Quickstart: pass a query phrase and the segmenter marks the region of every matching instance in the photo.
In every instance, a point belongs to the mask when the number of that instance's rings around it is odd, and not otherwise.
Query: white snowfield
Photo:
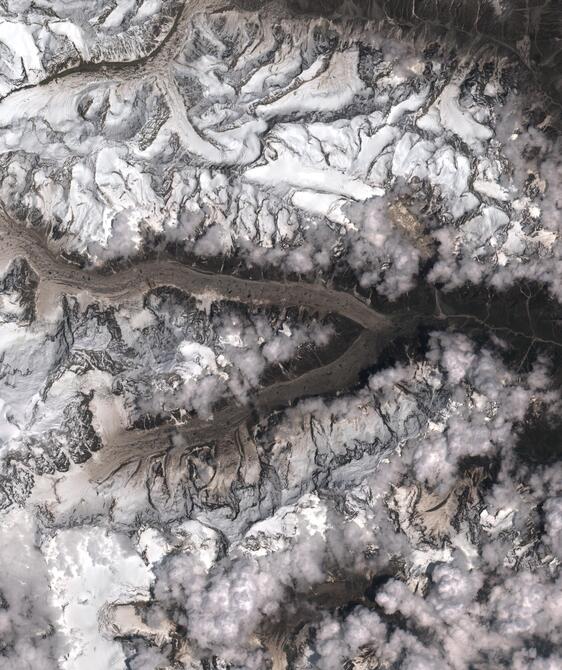
[[[124,62],[137,60],[150,54],[166,37],[168,31],[172,28],[175,16],[173,0],[120,0],[109,13],[105,2],[98,0],[76,0],[69,2],[62,0],[35,3],[18,0],[7,0],[0,9],[0,44],[3,48],[2,67],[0,71],[0,99],[20,88],[37,84],[45,79],[83,63]]]
[[[146,601],[149,597],[149,589],[152,580],[150,570],[144,563],[126,535],[101,532],[97,527],[62,530],[50,541],[43,546],[51,587],[55,593],[54,604],[60,608],[61,613],[58,625],[65,642],[59,659],[60,667],[66,670],[74,670],[79,667],[85,670],[96,670],[123,667],[125,659],[121,644],[100,633],[100,617],[104,606],[110,604]]]
[[[537,561],[519,525],[527,510],[523,492],[508,492],[499,485],[485,495],[477,513],[463,506],[464,495],[472,495],[474,482],[455,480],[456,459],[500,449],[509,458],[513,427],[534,400],[548,397],[544,369],[539,363],[525,379],[512,373],[491,350],[479,351],[467,337],[442,333],[432,336],[427,360],[380,370],[360,391],[330,400],[312,399],[296,404],[268,426],[256,443],[245,442],[237,476],[237,516],[231,518],[228,498],[208,507],[203,502],[228,474],[228,465],[207,477],[208,484],[194,496],[189,520],[182,520],[181,497],[171,500],[155,481],[132,487],[127,472],[100,489],[78,468],[63,476],[42,479],[32,501],[46,506],[59,528],[42,540],[40,552],[33,544],[36,523],[30,515],[14,515],[10,533],[18,533],[40,584],[48,582],[55,595],[43,616],[56,616],[58,661],[62,668],[125,668],[126,653],[116,636],[143,637],[154,650],[166,648],[176,607],[183,613],[191,643],[241,667],[258,667],[264,657],[253,636],[290,601],[312,599],[323,584],[332,584],[337,571],[388,570],[389,558],[401,554],[406,562],[407,578],[389,580],[377,595],[377,602],[389,613],[399,611],[416,624],[423,623],[439,641],[425,648],[435,662],[443,657],[463,668],[454,645],[440,653],[441,644],[464,635],[467,629],[482,640],[462,658],[474,659],[495,640],[509,653],[524,653],[523,635],[540,630],[556,638],[558,597],[550,599],[547,609],[535,593],[546,594],[548,583],[540,571],[510,571],[518,556]],[[487,569],[482,554],[502,573],[492,599],[471,609]],[[379,653],[393,655],[393,646],[384,646],[385,628],[377,616],[364,622]],[[542,540],[557,551],[558,507],[549,504],[548,527]],[[403,458],[412,463],[416,479],[437,485],[430,490],[403,476]],[[411,637],[395,642],[414,659],[421,653]],[[194,454],[191,462],[200,475],[217,465]],[[168,607],[143,619],[139,613],[155,600]],[[187,667],[199,670],[203,667],[187,648],[181,662]],[[319,649],[320,667],[330,668],[330,652]],[[109,509],[112,521],[110,531],[97,526]],[[256,450],[267,456],[267,470],[261,472]],[[419,398],[431,399],[431,410],[420,408]],[[10,557],[10,547],[0,547],[0,557]],[[430,587],[426,572],[432,565],[434,581]],[[556,560],[553,556],[545,560],[554,570]],[[500,533],[503,551],[495,554]],[[154,513],[144,516],[149,500]],[[431,588],[425,598],[418,590]],[[42,620],[32,622],[38,631]],[[20,574],[28,580],[25,566]]]
[[[343,239],[350,232],[362,240],[361,208],[355,207],[352,221],[345,207],[391,195],[397,183],[418,181],[433,193],[438,207],[432,231],[444,252],[433,274],[437,281],[487,280],[500,286],[520,276],[547,278],[546,262],[552,276],[560,253],[558,227],[550,212],[557,168],[546,159],[533,168],[542,189],[531,195],[525,190],[525,177],[504,138],[518,128],[520,99],[513,95],[507,107],[500,100],[501,87],[490,74],[481,84],[494,84],[495,96],[477,97],[463,83],[461,70],[452,82],[440,77],[441,63],[376,34],[369,26],[353,28],[353,40],[343,36],[350,28],[320,20],[271,19],[267,14],[248,13],[244,23],[233,10],[222,13],[220,21],[210,20],[201,9],[190,15],[183,38],[170,61],[151,63],[139,70],[123,68],[106,77],[103,71],[66,77],[62,86],[58,82],[14,93],[0,105],[0,153],[12,158],[0,172],[0,198],[8,210],[38,214],[47,230],[56,226],[68,251],[88,254],[94,262],[137,252],[148,234],[162,234],[206,255],[231,254],[251,249],[260,262],[281,262],[267,251],[282,242],[288,269],[309,268],[312,262],[290,256],[290,249],[310,249],[309,237],[327,224]],[[469,232],[492,208],[500,209],[508,217],[497,236],[478,241]],[[364,66],[358,42],[380,50],[380,56]],[[314,42],[327,29],[336,36],[331,47]],[[42,59],[27,51],[25,57],[36,71]],[[132,8],[120,4],[121,10],[136,26]],[[205,53],[197,46],[201,40],[214,46]],[[534,136],[517,135],[521,147]],[[446,249],[455,247],[458,259],[453,262]],[[424,60],[432,66],[433,76],[424,71]]]

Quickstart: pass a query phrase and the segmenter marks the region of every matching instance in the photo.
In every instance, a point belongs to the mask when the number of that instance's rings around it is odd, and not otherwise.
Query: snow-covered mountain
[[[550,1],[417,2],[158,0],[0,0],[0,564],[0,666],[16,670],[289,670],[558,669],[562,664],[562,527],[561,414],[562,280],[560,119],[562,12]]]

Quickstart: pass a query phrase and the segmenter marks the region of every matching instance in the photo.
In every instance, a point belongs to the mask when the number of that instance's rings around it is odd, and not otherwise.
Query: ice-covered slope
[[[110,63],[125,63],[138,61],[150,55],[169,37],[178,21],[184,3],[174,0],[121,0],[114,2],[79,0],[72,2],[61,0],[34,3],[24,0],[6,0],[0,9],[0,42],[2,46],[2,68],[0,74],[0,97],[5,97],[15,90],[39,84],[78,67],[89,65],[96,67]]]
[[[326,268],[339,249],[366,285],[379,284],[392,296],[409,287],[417,269],[417,249],[396,251],[401,236],[383,227],[377,235],[369,224],[370,203],[383,195],[431,202],[431,223],[424,215],[419,223],[436,242],[438,258],[432,277],[451,285],[484,280],[503,287],[519,276],[551,282],[556,292],[560,249],[555,187],[559,177],[558,145],[547,135],[554,119],[543,111],[529,109],[525,77],[514,62],[486,46],[457,55],[453,46],[412,44],[384,35],[375,24],[272,16],[272,12],[207,11],[185,7],[181,37],[173,35],[173,47],[138,66],[78,73],[42,86],[15,93],[0,106],[1,151],[4,156],[0,194],[5,207],[19,219],[42,227],[69,251],[86,254],[94,261],[134,254],[156,238],[176,242],[201,255],[249,254],[253,261],[308,273],[318,266]]]

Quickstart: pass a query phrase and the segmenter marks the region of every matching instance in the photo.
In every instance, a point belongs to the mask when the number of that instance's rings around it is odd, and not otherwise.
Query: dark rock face
[[[35,319],[35,296],[38,283],[38,277],[24,258],[16,258],[9,266],[0,282],[0,294],[3,306],[2,315],[2,320],[28,324]]]
[[[308,14],[324,16],[351,16],[362,19],[389,20],[408,30],[422,31],[425,35],[455,33],[455,38],[462,45],[469,40],[486,40],[516,55],[537,75],[548,94],[560,104],[562,92],[560,79],[562,26],[559,8],[555,1],[539,2],[527,2],[523,0],[509,0],[501,3],[488,0],[449,2],[442,0],[411,2],[407,0],[354,0],[348,3],[333,2],[329,0],[314,2],[306,0],[296,0],[289,3],[291,10],[299,14]],[[254,9],[257,3],[249,8]]]

